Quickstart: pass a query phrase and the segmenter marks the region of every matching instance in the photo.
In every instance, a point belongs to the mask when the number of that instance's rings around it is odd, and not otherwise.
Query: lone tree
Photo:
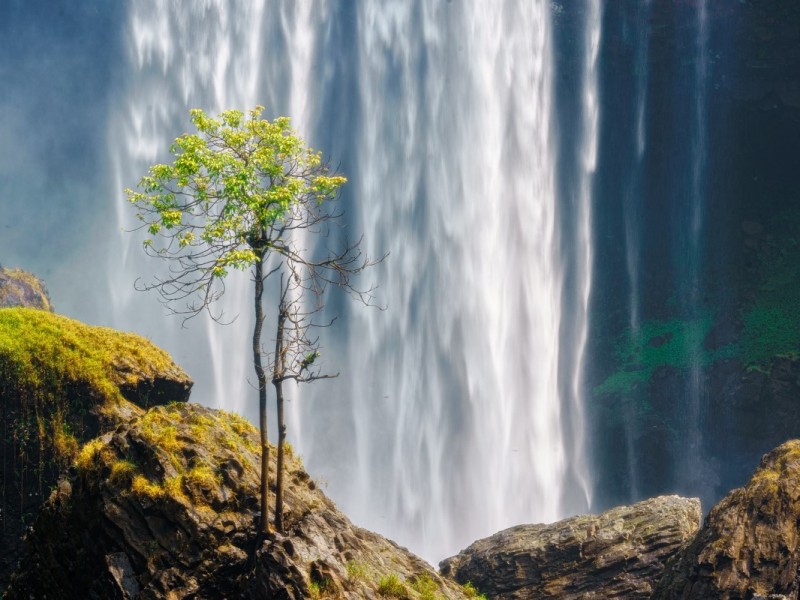
[[[371,291],[354,288],[350,278],[375,262],[362,255],[359,239],[352,243],[346,241],[320,252],[305,247],[297,240],[331,235],[330,227],[341,215],[333,202],[346,177],[332,173],[320,154],[307,147],[290,126],[289,118],[261,119],[263,107],[258,106],[247,114],[237,110],[224,111],[215,119],[196,108],[189,112],[198,133],[179,136],[170,147],[174,163],[153,165],[139,183],[139,191],[125,190],[129,201],[137,207],[137,216],[152,237],[143,242],[146,253],[170,261],[168,276],[156,277],[152,283],[137,284],[137,289],[156,290],[170,310],[187,320],[205,311],[216,321],[222,321],[222,311],[213,311],[214,304],[225,292],[225,279],[232,270],[250,271],[254,282],[252,354],[258,389],[261,445],[261,533],[268,533],[268,493],[267,378],[262,360],[261,338],[264,320],[263,300],[266,278],[282,269],[282,261],[288,261],[297,280],[319,297],[330,283],[345,289],[369,305]]]
[[[322,379],[338,377],[338,373],[334,374],[323,373],[319,368],[320,345],[319,338],[312,334],[317,328],[330,326],[334,320],[322,321],[316,319],[324,306],[322,299],[325,287],[324,275],[325,269],[315,265],[298,264],[290,258],[284,261],[280,279],[280,293],[276,326],[275,350],[270,359],[273,386],[275,387],[278,428],[277,463],[275,505],[275,529],[283,533],[283,484],[286,429],[284,413],[283,382],[307,383]]]

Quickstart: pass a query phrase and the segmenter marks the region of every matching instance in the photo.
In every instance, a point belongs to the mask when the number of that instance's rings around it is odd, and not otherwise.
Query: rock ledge
[[[701,516],[699,500],[668,496],[650,499],[630,506],[619,507],[596,516],[576,516],[550,525],[520,525],[503,531],[475,543],[457,555],[440,563],[441,572],[461,583],[471,582],[479,590],[491,598],[526,599],[643,599],[649,598],[655,583],[662,574],[666,560],[691,538],[700,526]]]

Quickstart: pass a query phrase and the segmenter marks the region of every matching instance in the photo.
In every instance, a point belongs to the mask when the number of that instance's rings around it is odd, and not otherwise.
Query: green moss
[[[130,460],[122,459],[112,463],[109,479],[115,485],[122,487],[131,485],[134,478],[138,470],[138,466]]]
[[[107,450],[107,443],[101,438],[97,438],[86,443],[80,450],[76,458],[75,463],[78,468],[87,471],[92,471],[96,469],[102,457],[102,453]]]
[[[137,458],[115,451],[101,438],[89,442],[81,449],[76,464],[80,473],[104,477],[122,493],[129,493],[152,502],[163,501],[176,501],[192,505],[195,510],[208,510],[219,498],[219,490],[222,485],[220,455],[227,461],[232,455],[242,464],[256,460],[258,447],[254,442],[256,430],[239,416],[221,411],[211,411],[192,404],[175,403],[171,405],[154,407],[131,423],[132,435],[146,443],[148,450]],[[163,468],[152,469],[152,460],[146,456],[150,452],[154,452]],[[203,448],[211,450],[200,458],[196,453]],[[233,501],[236,493],[227,489],[226,496]],[[214,448],[225,448],[229,452],[215,453]],[[301,467],[300,462],[295,459],[296,466]]]
[[[90,326],[62,316],[28,308],[0,308],[0,378],[20,390],[44,400],[63,394],[66,388],[81,385],[87,386],[104,401],[117,401],[123,399],[119,386],[136,384],[144,377],[152,377],[175,366],[168,354],[140,336],[121,332],[108,328]]]
[[[599,395],[620,394],[628,394],[641,383],[648,381],[659,367],[669,367],[679,369],[687,369],[694,365],[705,366],[715,361],[730,355],[734,352],[734,348],[729,346],[713,351],[703,350],[703,342],[713,323],[712,315],[708,314],[698,318],[689,320],[673,319],[664,321],[654,320],[644,322],[639,328],[627,330],[615,344],[615,353],[620,369],[611,375],[593,390]]]

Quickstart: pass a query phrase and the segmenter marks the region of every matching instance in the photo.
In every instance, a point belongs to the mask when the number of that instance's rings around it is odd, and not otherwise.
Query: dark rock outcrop
[[[19,306],[35,308],[52,311],[49,295],[43,282],[35,276],[25,271],[18,269],[10,269],[0,266],[0,308]]]
[[[692,537],[700,525],[701,516],[699,500],[665,496],[617,508],[596,516],[577,516],[549,525],[520,525],[503,531],[475,543],[455,557],[447,559],[440,564],[441,572],[461,583],[471,582],[479,590],[491,598],[526,599],[644,599],[649,598],[655,583],[662,574],[666,560]]]
[[[800,567],[800,441],[794,440],[782,445],[764,456],[759,467],[745,486],[732,491],[711,510],[703,527],[687,547],[670,562],[653,596],[656,600],[679,599],[729,600],[779,596],[796,598],[800,589],[797,578]]]
[[[289,456],[286,473],[285,534],[274,533],[257,546],[255,524],[258,517],[259,441],[256,430],[241,417],[191,404],[174,404],[153,409],[83,447],[71,477],[62,481],[39,515],[27,539],[28,553],[12,581],[6,598],[178,598],[379,598],[379,589],[399,598],[466,598],[464,592],[453,582],[440,578],[426,563],[384,538],[352,525],[320,490],[295,457]],[[270,473],[275,476],[274,450],[270,462]]]
[[[61,472],[73,461],[81,444],[135,416],[143,414],[144,408],[154,404],[188,400],[191,381],[169,356],[146,339],[106,328],[92,327],[52,313],[30,308],[2,308],[0,312],[0,417],[2,461],[0,472],[0,591],[4,588],[21,550],[20,536],[33,519]]]

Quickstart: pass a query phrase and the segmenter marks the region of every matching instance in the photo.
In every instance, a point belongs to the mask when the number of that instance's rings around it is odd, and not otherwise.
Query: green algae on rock
[[[20,269],[8,269],[0,266],[0,308],[18,306],[36,308],[48,311],[53,310],[49,295],[43,282],[32,274]]]
[[[257,530],[260,450],[257,430],[239,416],[192,404],[177,403],[155,408],[85,445],[69,479],[62,482],[42,509],[27,539],[28,551],[9,588],[7,599],[38,597],[87,598],[287,598],[377,598],[380,582],[393,575],[409,599],[466,598],[468,594],[452,582],[441,578],[427,563],[382,537],[352,525],[318,487],[293,454],[286,463],[285,534],[273,533],[259,544]],[[271,452],[271,485],[275,486],[275,452]]]

